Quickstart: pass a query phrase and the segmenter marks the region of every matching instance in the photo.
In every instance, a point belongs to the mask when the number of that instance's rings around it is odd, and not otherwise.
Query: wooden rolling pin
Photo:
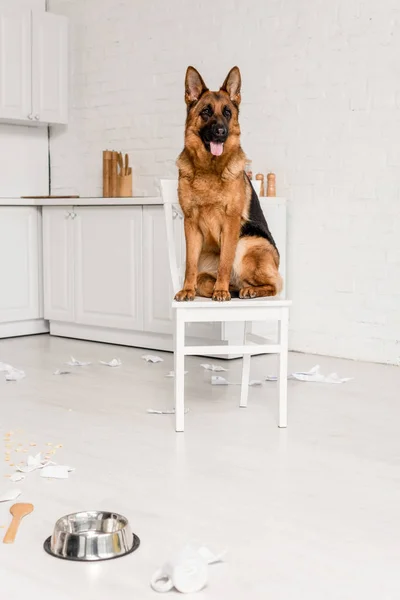
[[[112,153],[106,149],[103,153],[103,197],[106,198],[110,197],[110,185],[111,163],[111,157]]]
[[[274,173],[269,173],[267,176],[267,197],[276,197],[276,177]]]
[[[260,173],[257,173],[255,179],[259,181],[261,181],[260,188],[260,197],[262,197],[265,195],[264,184],[264,175]]]
[[[110,196],[108,197],[117,197],[118,195],[117,177],[117,173],[118,153],[114,151],[112,152],[111,161],[110,186]]]

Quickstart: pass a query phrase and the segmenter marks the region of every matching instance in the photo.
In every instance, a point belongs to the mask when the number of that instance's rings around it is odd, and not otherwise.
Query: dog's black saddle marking
[[[250,211],[248,220],[242,225],[240,237],[249,236],[255,236],[262,237],[268,240],[276,249],[279,252],[273,237],[269,229],[268,225],[261,207],[259,199],[251,183],[250,179],[248,179],[247,174],[243,174],[247,178],[248,182],[251,187],[252,193],[250,204]]]

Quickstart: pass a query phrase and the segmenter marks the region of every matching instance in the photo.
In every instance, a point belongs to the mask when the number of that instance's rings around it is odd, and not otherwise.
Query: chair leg
[[[242,376],[241,387],[240,408],[246,408],[248,404],[249,380],[251,355],[243,355]],[[244,322],[244,334],[243,345],[246,345],[246,336],[248,328],[248,323]]]
[[[282,308],[281,320],[279,322],[279,343],[280,347],[279,362],[278,388],[279,396],[278,423],[278,427],[283,428],[287,427],[287,385],[288,363],[288,308]]]
[[[175,314],[174,350],[174,362],[175,384],[174,390],[175,396],[175,406],[176,432],[184,432],[184,360],[185,322],[180,317],[178,309]]]

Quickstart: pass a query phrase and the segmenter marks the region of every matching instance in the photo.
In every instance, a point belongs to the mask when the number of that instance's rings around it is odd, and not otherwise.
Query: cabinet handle
[[[33,114],[28,114],[27,116],[29,120],[33,120],[34,116],[33,118]]]
[[[39,114],[36,114],[34,118],[36,119],[34,120],[39,120],[40,118]]]
[[[70,217],[73,219],[75,219],[77,215],[75,214],[77,213],[74,212],[70,213]]]
[[[71,213],[70,212],[66,212],[65,214],[65,218],[67,219],[71,217]]]

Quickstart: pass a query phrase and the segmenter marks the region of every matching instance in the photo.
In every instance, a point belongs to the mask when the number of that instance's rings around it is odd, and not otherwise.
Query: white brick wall
[[[159,176],[173,176],[175,159],[182,146],[184,116],[183,79],[187,64],[198,67],[211,88],[220,84],[231,66],[239,64],[243,78],[242,132],[244,149],[253,160],[255,170],[277,172],[278,192],[289,197],[289,242],[288,287],[294,302],[291,323],[291,344],[294,349],[378,361],[396,362],[400,354],[400,83],[398,58],[400,54],[400,8],[398,0],[319,0],[135,0],[50,0],[50,10],[70,16],[72,35],[72,110],[69,128],[52,134],[52,171],[53,193],[74,192],[86,195],[101,194],[101,150],[107,147],[129,151],[134,162],[135,193],[154,193]]]

